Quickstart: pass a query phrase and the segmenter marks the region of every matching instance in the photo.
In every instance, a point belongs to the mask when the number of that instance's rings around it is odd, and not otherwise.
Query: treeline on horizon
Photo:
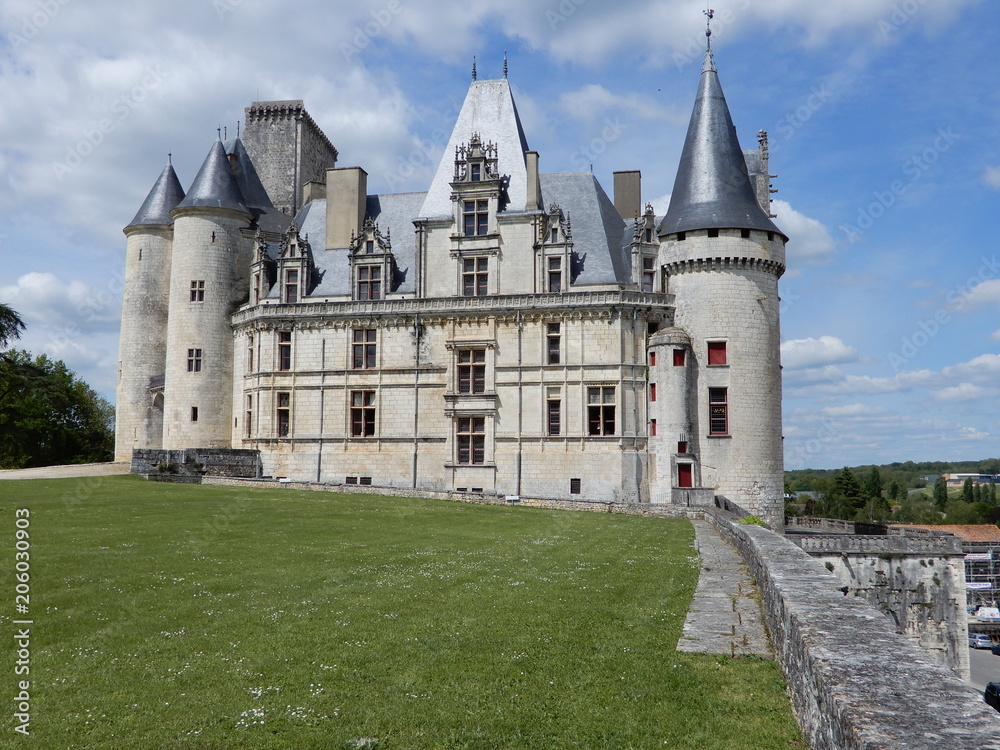
[[[833,469],[805,469],[785,472],[786,514],[791,516],[804,515],[877,523],[888,522],[930,524],[999,524],[1000,516],[996,485],[974,483],[970,478],[960,486],[947,486],[944,474],[1000,474],[1000,458],[989,458],[975,461],[915,462],[911,461]]]

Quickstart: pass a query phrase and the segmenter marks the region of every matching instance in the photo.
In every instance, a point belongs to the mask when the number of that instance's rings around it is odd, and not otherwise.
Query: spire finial
[[[241,137],[240,136],[240,121],[238,120],[236,126],[237,124],[237,138]]]
[[[507,80],[508,74],[508,69],[507,50],[504,50],[503,74],[503,78]]]
[[[221,125],[219,126],[217,126],[217,139],[221,141],[221,129],[222,131]]]
[[[714,9],[708,8],[703,12],[707,19],[706,35],[707,43],[707,49],[710,53],[711,49],[711,37],[712,33],[711,28],[711,22],[714,17]]]
[[[168,166],[171,165],[172,165],[172,152],[168,152]]]
[[[477,79],[476,59],[475,54],[473,58],[472,73],[472,80],[474,83]]]

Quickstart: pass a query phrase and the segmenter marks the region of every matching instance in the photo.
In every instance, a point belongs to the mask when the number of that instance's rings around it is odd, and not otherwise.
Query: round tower
[[[231,447],[233,355],[232,313],[247,297],[252,240],[244,234],[252,219],[221,140],[215,142],[186,196],[173,211],[174,239],[171,260],[164,393],[164,449]]]
[[[691,463],[701,471],[697,481],[778,529],[783,527],[783,454],[781,430],[781,384],[778,280],[784,271],[786,236],[776,227],[756,196],[709,50],[668,210],[659,227],[660,257],[668,292],[675,295],[675,325],[689,336],[691,364],[684,374],[693,411],[693,423],[688,442]],[[658,450],[681,438],[658,431]]]
[[[134,448],[160,448],[162,441],[163,405],[162,383],[166,351],[169,287],[173,225],[170,212],[185,196],[172,165],[167,164],[130,224],[123,229],[127,239],[125,273],[119,348],[119,373],[116,402],[115,461],[129,461]]]

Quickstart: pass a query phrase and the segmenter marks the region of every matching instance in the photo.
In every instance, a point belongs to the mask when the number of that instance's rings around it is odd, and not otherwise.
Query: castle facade
[[[168,164],[126,231],[127,244],[118,395],[116,460],[129,460],[134,448],[259,450],[263,474],[323,482],[552,498],[702,504],[722,495],[780,528],[783,506],[778,279],[784,271],[785,235],[771,222],[766,134],[754,151],[741,150],[712,57],[707,55],[669,209],[663,217],[642,201],[639,171],[616,172],[611,198],[591,173],[542,173],[525,137],[507,79],[473,81],[438,169],[425,193],[369,194],[364,168],[337,166],[338,152],[298,101],[256,102],[247,109],[243,138],[216,141],[187,192]]]

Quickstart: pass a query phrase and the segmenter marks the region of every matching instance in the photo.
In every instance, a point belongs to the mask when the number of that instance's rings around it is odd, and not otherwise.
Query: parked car
[[[1000,712],[1000,683],[991,682],[986,685],[984,693],[984,698],[985,702]]]
[[[969,646],[972,648],[992,648],[993,645],[992,640],[989,635],[981,633],[969,633]]]
[[[994,644],[991,648],[991,652],[995,655],[1000,656],[1000,644]]]

